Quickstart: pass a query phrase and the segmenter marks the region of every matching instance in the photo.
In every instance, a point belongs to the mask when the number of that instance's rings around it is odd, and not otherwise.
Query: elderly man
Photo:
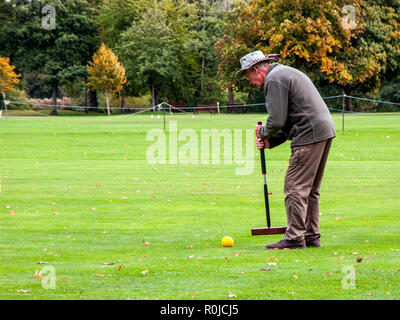
[[[320,187],[332,140],[336,135],[333,121],[326,105],[315,86],[307,75],[297,69],[274,62],[271,60],[280,60],[277,54],[265,56],[261,51],[255,51],[244,56],[240,61],[242,67],[237,74],[244,74],[251,84],[264,90],[268,118],[265,125],[257,125],[255,129],[256,137],[256,144],[258,149],[276,147],[287,140],[291,140],[291,156],[285,178],[284,192],[286,196],[285,201],[287,220],[287,229],[282,241],[266,245],[268,249],[320,247],[319,210]]]

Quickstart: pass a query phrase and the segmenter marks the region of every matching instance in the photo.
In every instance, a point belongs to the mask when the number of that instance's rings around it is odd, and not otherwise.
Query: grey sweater
[[[266,75],[264,82],[264,91],[268,116],[266,125],[261,128],[260,133],[261,138],[268,138],[271,148],[281,144],[287,140],[291,140],[292,147],[310,144],[332,138],[336,136],[333,120],[325,103],[314,85],[307,75],[300,71],[294,68],[276,63],[272,63]]]

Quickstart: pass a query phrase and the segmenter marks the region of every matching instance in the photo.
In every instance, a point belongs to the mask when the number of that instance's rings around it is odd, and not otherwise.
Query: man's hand
[[[261,150],[263,148],[270,148],[270,146],[269,142],[267,138],[263,140],[264,139],[258,138],[256,138],[256,143],[257,149]]]
[[[256,125],[255,128],[256,141],[256,145],[259,150],[263,148],[269,148],[270,146],[268,139],[262,139],[260,136],[259,132],[263,125]]]

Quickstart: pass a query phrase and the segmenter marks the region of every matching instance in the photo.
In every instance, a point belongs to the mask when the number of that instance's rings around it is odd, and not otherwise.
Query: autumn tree
[[[105,45],[103,43],[93,57],[93,61],[89,62],[87,69],[88,74],[87,85],[99,91],[104,92],[106,96],[107,110],[109,116],[110,116],[109,95],[121,90],[126,81],[125,70],[122,64],[118,61],[118,57]]]
[[[6,104],[3,102],[5,98],[4,97],[5,92],[10,91],[19,81],[18,77],[21,77],[14,72],[15,66],[10,65],[10,59],[6,57],[1,57],[0,55],[0,95],[1,95],[0,99],[6,108]],[[7,113],[7,108],[6,110],[6,115]]]
[[[0,93],[3,93],[8,91],[12,89],[19,81],[19,79],[20,75],[17,75],[14,70],[15,70],[15,66],[10,65],[10,59],[6,57],[1,57],[0,55]]]
[[[238,17],[227,27],[223,38],[219,44],[221,59],[220,70],[226,81],[231,81],[233,59],[239,60],[240,56],[251,50],[258,49],[268,53],[281,53],[284,63],[303,70],[315,80],[326,83],[335,84],[349,94],[355,89],[367,91],[379,88],[380,80],[387,68],[398,65],[396,58],[400,52],[399,5],[398,0],[377,3],[369,0],[354,0],[350,6],[343,0],[329,1],[317,0],[313,1],[279,0],[254,0],[248,5],[244,5],[232,13]],[[229,56],[229,50],[233,56]]]

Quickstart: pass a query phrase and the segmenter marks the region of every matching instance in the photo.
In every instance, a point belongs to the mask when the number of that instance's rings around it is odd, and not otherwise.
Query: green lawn
[[[146,153],[154,142],[145,140],[150,129],[163,129],[163,117],[151,119],[149,115],[124,116],[46,117],[0,119],[0,299],[331,299],[400,299],[400,115],[346,115],[344,137],[341,133],[341,115],[333,115],[338,135],[333,144],[321,191],[321,212],[320,223],[323,247],[300,250],[265,250],[265,243],[279,241],[282,236],[251,236],[250,228],[266,226],[259,153],[254,147],[254,170],[248,175],[237,175],[238,162],[225,163],[222,151],[219,164],[169,164],[150,164],[146,159]],[[289,142],[266,152],[272,220],[273,226],[285,225],[283,183],[290,153]],[[201,115],[195,118],[190,115],[167,115],[167,131],[171,120],[177,120],[178,130],[193,129],[200,136],[201,129],[242,129],[245,147],[244,129],[253,129],[257,120],[265,120],[266,115]],[[41,278],[32,276],[49,266],[54,268],[56,275],[55,289],[44,289]],[[343,273],[343,268],[353,266],[355,273],[355,289],[343,287],[349,274]],[[223,248],[219,242],[227,234],[236,240],[232,248]]]

